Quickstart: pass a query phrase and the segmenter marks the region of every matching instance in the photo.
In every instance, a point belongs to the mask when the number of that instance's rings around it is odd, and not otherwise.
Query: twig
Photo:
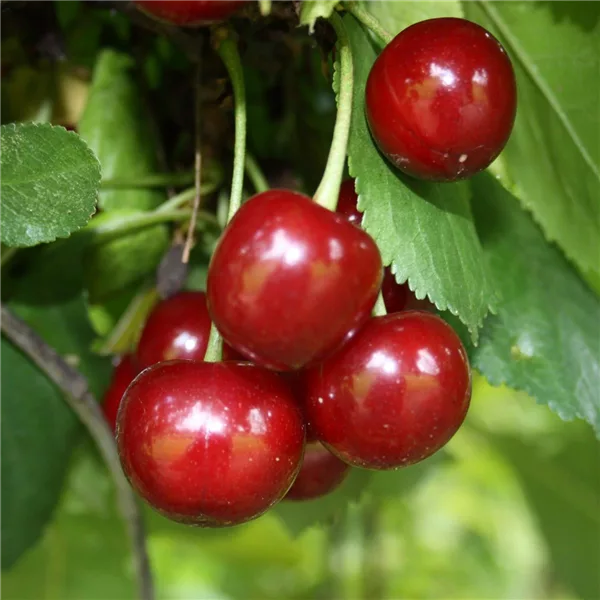
[[[114,438],[97,402],[88,387],[88,383],[81,373],[66,363],[64,359],[24,322],[1,304],[0,309],[2,332],[25,354],[31,359],[64,394],[65,399],[87,428],[95,442],[112,476],[117,490],[120,510],[126,525],[133,553],[138,584],[139,598],[143,600],[152,600],[154,596],[152,577],[146,546],[145,530],[140,510],[133,492],[122,470]]]
[[[194,170],[195,176],[195,193],[191,217],[182,254],[181,260],[184,264],[188,263],[190,254],[194,241],[194,237],[198,212],[200,207],[201,195],[201,169],[202,165],[201,144],[201,91],[200,87],[201,75],[201,61],[198,57],[195,74],[194,98],[195,114],[195,166]]]

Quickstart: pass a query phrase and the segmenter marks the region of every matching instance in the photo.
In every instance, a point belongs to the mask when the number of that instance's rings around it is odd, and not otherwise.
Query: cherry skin
[[[485,168],[497,157],[509,138],[516,114],[516,83],[512,65],[503,47],[487,30],[472,22],[457,18],[439,18],[419,22],[400,32],[383,50],[373,65],[366,84],[366,116],[372,135],[383,154],[400,170],[414,177],[437,181],[452,181],[469,177]]]
[[[315,499],[326,495],[338,488],[348,475],[350,466],[342,461],[326,449],[318,442],[307,443],[302,465],[299,474],[284,499],[297,501]]]
[[[205,527],[218,527],[235,525],[258,517],[287,494],[299,470],[304,450],[305,436],[302,415],[288,388],[276,374],[247,363],[209,363],[190,361],[170,361],[150,367],[136,378],[124,396],[118,416],[117,441],[123,469],[135,489],[155,509],[175,521]]]
[[[132,355],[128,354],[123,356],[117,365],[115,366],[110,384],[104,396],[103,406],[103,410],[105,417],[113,431],[116,431],[116,423],[118,410],[123,396],[126,390],[135,377],[139,373],[139,369]]]
[[[245,4],[248,0],[135,0],[135,4],[140,10],[160,20],[179,26],[197,26],[227,19],[237,10]]]
[[[389,267],[385,267],[382,288],[382,292],[387,313],[397,312],[408,309],[421,310],[430,310],[435,311],[435,307],[427,299],[419,300],[414,296],[407,283],[402,284],[398,284]],[[354,179],[346,179],[342,183],[338,200],[337,212],[343,215],[353,224],[361,227],[362,215],[357,206],[358,200],[358,196],[355,190],[355,184]]]
[[[226,228],[215,250],[209,266],[207,281],[208,310],[225,341],[256,364],[277,370],[297,369],[320,360],[340,347],[369,317],[380,287],[382,275],[381,258],[376,244],[368,234],[347,222],[345,218],[320,206],[304,195],[287,190],[272,190],[258,194],[245,202]]]
[[[206,352],[211,324],[206,304],[206,297],[203,291],[184,291],[176,294],[158,303],[151,312],[143,328],[136,352],[136,360],[141,370],[159,362],[178,359],[185,359],[202,361]]]
[[[452,328],[437,316],[421,311],[408,311],[371,319],[355,337],[335,355],[309,371],[306,378],[306,417],[318,439],[331,451],[350,465],[372,469],[394,469],[416,463],[430,456],[448,442],[463,422],[470,404],[471,385],[469,364],[462,343]]]

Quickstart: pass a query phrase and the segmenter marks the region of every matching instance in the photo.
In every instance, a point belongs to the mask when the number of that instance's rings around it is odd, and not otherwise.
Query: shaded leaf
[[[517,184],[517,197],[530,210],[548,238],[558,243],[566,254],[585,272],[590,270],[600,273],[600,137],[598,133],[600,128],[600,87],[598,75],[600,68],[600,5],[596,2],[464,2],[467,17],[480,23],[498,36],[511,56],[517,77],[518,97],[517,119],[511,138],[502,156],[509,176]]]
[[[318,18],[328,18],[332,13],[339,0],[304,0],[301,5],[300,10],[300,24],[309,26],[309,33],[313,32],[315,23]]]
[[[2,242],[10,246],[30,246],[66,237],[86,224],[95,211],[100,179],[100,167],[94,155],[79,136],[60,127],[32,123],[5,125],[1,127],[2,165],[1,193],[2,203],[2,221],[1,236]]]
[[[2,337],[2,484],[2,568],[10,568],[39,537],[51,516],[60,496],[69,462],[69,457],[77,438],[79,423],[59,391],[34,364],[8,341]],[[80,298],[59,306],[41,308],[14,304],[10,307],[31,325],[41,336],[87,376],[92,389],[97,393],[103,388],[108,377],[108,363],[92,356],[87,349],[93,336],[86,323],[83,302]]]
[[[579,277],[558,249],[547,244],[540,230],[519,206],[518,201],[488,174],[480,174],[472,180],[473,208],[487,263],[503,294],[496,317],[490,317],[482,331],[480,346],[472,351],[472,363],[494,386],[504,383],[513,388],[525,391],[540,403],[546,404],[564,420],[580,418],[591,424],[600,437],[600,301]]]
[[[432,184],[407,178],[394,169],[378,151],[370,135],[364,112],[364,93],[367,76],[376,57],[376,52],[359,24],[349,16],[345,20],[351,42],[355,73],[353,112],[348,152],[350,174],[357,179],[356,185],[359,196],[359,210],[364,211],[363,226],[375,239],[380,249],[384,264],[391,264],[399,283],[407,281],[418,298],[428,297],[441,310],[448,310],[459,317],[468,327],[474,340],[488,310],[494,308],[496,301],[495,287],[484,262],[470,211],[467,184],[463,182],[455,184]]]
[[[97,58],[87,103],[79,124],[80,133],[97,155],[102,165],[104,179],[126,178],[130,180],[140,176],[156,173],[158,169],[156,149],[156,142],[146,109],[141,100],[141,94],[134,78],[132,57],[112,50],[104,50]],[[164,191],[156,189],[101,190],[99,201],[100,207],[104,210],[131,208],[146,210],[156,207],[166,199]]]

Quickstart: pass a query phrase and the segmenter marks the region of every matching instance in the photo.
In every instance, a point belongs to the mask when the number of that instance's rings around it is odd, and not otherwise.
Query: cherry
[[[207,292],[209,313],[225,340],[234,348],[257,364],[278,370],[298,369],[309,363],[315,363],[341,346],[368,319],[378,293],[382,276],[381,258],[376,244],[368,234],[347,222],[345,218],[320,206],[304,195],[287,190],[272,190],[258,194],[245,202],[226,228],[215,250],[208,269]]]
[[[206,304],[206,297],[203,291],[183,291],[162,301],[151,312],[143,329],[136,352],[137,364],[143,369],[159,362],[176,359],[203,360],[207,347],[211,324]]]
[[[181,26],[192,26],[205,24],[226,19],[247,2],[246,0],[135,0],[136,6],[144,12],[160,20]]]
[[[411,291],[407,283],[402,284],[398,284],[389,267],[384,270],[384,276],[382,286],[382,292],[386,309],[388,313],[397,312],[407,309],[426,310],[435,310],[435,306],[426,299],[418,300]],[[358,196],[355,190],[355,186],[354,179],[348,179],[342,182],[337,207],[337,212],[343,215],[353,224],[357,226],[361,226],[362,215],[357,208]]]
[[[132,355],[128,354],[123,356],[117,365],[115,366],[110,384],[104,396],[103,406],[103,410],[105,417],[114,432],[116,428],[117,412],[123,396],[127,388],[133,380],[139,371]]]
[[[308,372],[306,378],[306,416],[313,431],[329,450],[351,465],[371,469],[394,469],[421,461],[434,453],[450,440],[462,423],[469,407],[471,390],[470,371],[466,354],[461,342],[453,329],[437,316],[421,311],[409,311],[373,318],[339,352]]]
[[[284,500],[309,500],[324,496],[330,493],[340,486],[349,473],[350,467],[317,442],[307,444],[301,469],[294,483],[286,495]]]
[[[436,18],[416,23],[399,33],[383,50],[372,67],[366,86],[366,116],[372,135],[383,154],[398,168],[409,175],[428,180],[451,181],[468,177],[485,168],[497,157],[510,136],[516,112],[516,83],[512,65],[503,47],[487,30],[472,22],[457,18]]]
[[[118,416],[117,441],[123,468],[132,485],[151,506],[173,520],[205,527],[229,526],[248,521],[262,514],[286,494],[298,473],[303,455],[305,434],[301,413],[289,390],[276,374],[247,363],[210,363],[190,361],[171,361],[156,365],[142,372],[134,381],[125,395]]]

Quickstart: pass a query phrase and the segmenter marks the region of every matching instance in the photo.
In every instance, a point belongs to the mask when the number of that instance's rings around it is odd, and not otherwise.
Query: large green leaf
[[[568,256],[584,271],[600,271],[600,95],[600,2],[464,2],[467,17],[480,23],[499,37],[513,60],[518,83],[518,107],[515,128],[503,155],[508,175],[517,184],[519,200],[530,210],[548,238],[557,242]]]
[[[77,439],[78,422],[59,391],[31,361],[6,340],[2,338],[2,544],[2,566],[9,569],[26,549],[37,540],[51,516],[61,492],[70,454]],[[41,308],[14,304],[10,307],[24,319],[62,355],[86,374],[94,391],[100,392],[108,378],[108,362],[92,356],[88,350],[92,335],[86,322],[83,301],[79,298],[62,305]]]
[[[86,106],[78,126],[80,133],[97,155],[102,165],[104,179],[121,178],[132,179],[136,177],[155,173],[158,169],[155,136],[133,72],[133,58],[112,50],[105,50],[98,56]],[[107,210],[122,208],[151,209],[165,200],[164,191],[153,189],[101,190],[99,202],[102,209]]]
[[[459,0],[431,1],[426,2],[416,1],[362,0],[361,4],[363,8],[373,15],[390,34],[395,35],[405,28],[419,21],[441,17],[463,17],[462,5]]]
[[[2,151],[1,163],[2,171],[1,187],[2,215],[1,240],[9,246],[30,246],[68,236],[85,225],[95,211],[100,178],[100,167],[97,159],[79,136],[60,127],[31,123],[5,125],[0,128]]]
[[[581,600],[597,600],[600,596],[600,578],[598,568],[600,564],[600,479],[598,475],[599,448],[591,433],[576,427],[570,434],[566,443],[548,448],[538,443],[527,443],[519,438],[500,437],[491,439],[510,463],[517,474],[528,501],[548,544],[554,575],[573,590]]]
[[[391,264],[399,283],[407,280],[419,299],[427,296],[441,310],[448,310],[459,317],[468,327],[474,339],[488,311],[496,305],[495,288],[484,261],[470,211],[467,184],[431,184],[406,178],[393,168],[378,151],[370,135],[364,112],[364,93],[367,76],[376,57],[376,53],[366,34],[354,19],[348,16],[345,21],[350,36],[355,72],[355,83],[352,122],[348,151],[350,173],[356,180],[360,210],[364,211],[363,226],[375,239],[381,251],[384,264]]]
[[[525,212],[520,209],[518,201],[489,174],[480,174],[472,180],[474,212],[487,263],[503,294],[497,316],[489,318],[482,332],[480,346],[473,351],[472,364],[494,385],[505,383],[512,388],[526,391],[540,403],[546,404],[563,419],[581,418],[591,424],[600,437],[600,301],[579,277],[557,248],[547,244],[542,233]]]

